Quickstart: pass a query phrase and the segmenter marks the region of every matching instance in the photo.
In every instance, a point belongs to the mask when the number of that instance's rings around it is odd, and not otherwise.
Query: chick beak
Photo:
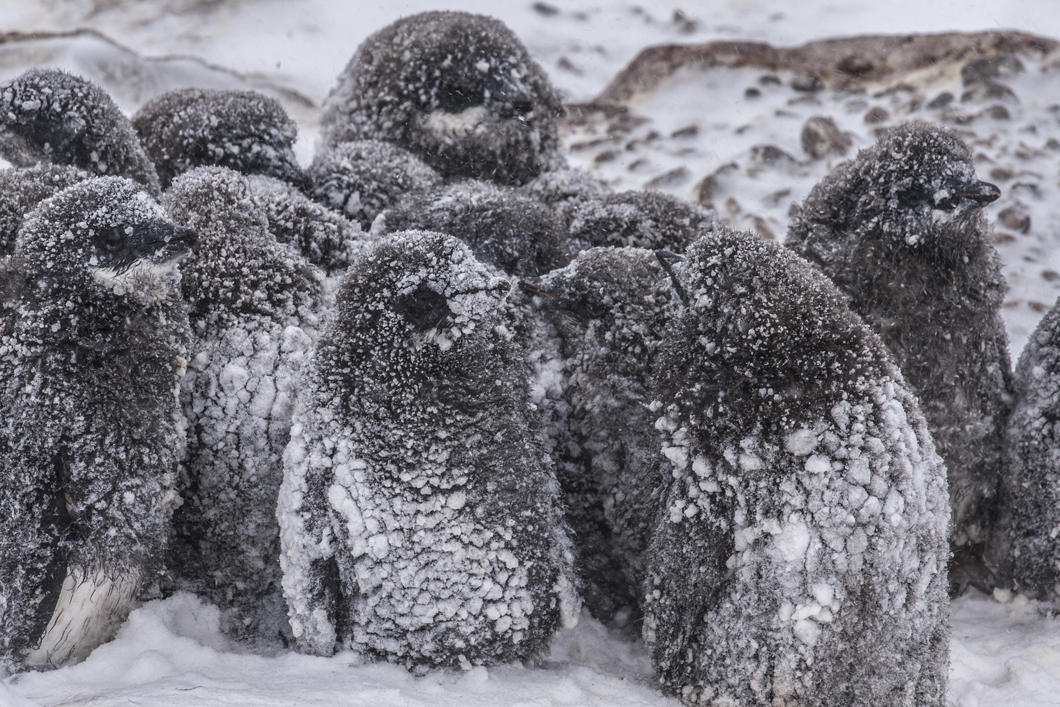
[[[991,183],[980,181],[976,181],[965,186],[957,191],[956,195],[963,199],[969,200],[982,207],[994,201],[1000,197],[1001,191],[999,187]]]

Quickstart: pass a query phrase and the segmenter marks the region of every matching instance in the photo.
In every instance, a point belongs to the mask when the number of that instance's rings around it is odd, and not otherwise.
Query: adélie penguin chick
[[[893,129],[814,187],[788,232],[786,245],[821,269],[847,297],[851,306],[884,341],[919,400],[948,473],[953,518],[951,540],[954,557],[950,575],[955,592],[972,580],[988,591],[992,581],[981,565],[981,548],[988,535],[995,494],[1002,474],[1002,436],[1010,410],[1010,362],[1000,310],[1006,288],[998,256],[985,226],[982,209],[1000,195],[996,186],[977,180],[970,151],[956,136],[938,127],[915,123]]]
[[[1041,321],[1021,354],[1014,376],[1014,406],[1006,432],[1006,465],[998,496],[996,525],[987,545],[986,560],[1001,585],[1032,597],[1060,606],[1060,427],[1057,423],[1060,418],[1060,306],[1055,305]]]
[[[43,200],[72,185],[90,178],[92,175],[76,167],[46,163],[42,163],[31,167],[21,168],[11,168],[0,171],[0,258],[12,253],[18,232],[25,217]]]
[[[5,315],[0,326],[0,409],[0,536],[0,665],[10,668],[48,668],[83,659],[95,647],[110,638],[127,615],[142,583],[161,569],[171,514],[178,501],[175,486],[178,459],[184,443],[184,426],[177,402],[178,383],[187,354],[188,320],[180,300],[175,265],[195,241],[194,231],[174,225],[141,187],[124,178],[104,177],[81,182],[42,202],[26,219],[9,262],[9,276],[18,280],[6,295],[14,299],[17,315]]]
[[[200,249],[184,263],[182,284],[191,317],[193,344],[181,396],[189,426],[182,492],[184,503],[174,517],[175,537],[169,565],[179,585],[202,593],[222,608],[222,629],[232,637],[267,648],[275,647],[288,631],[280,585],[279,532],[275,514],[277,494],[282,477],[282,451],[287,442],[299,370],[316,331],[323,300],[323,276],[303,259],[271,238],[264,215],[255,204],[245,177],[224,167],[195,168],[174,180],[163,201],[173,218],[200,231]]]
[[[946,580],[948,505],[945,473],[916,400],[883,344],[845,304],[839,291],[807,263],[785,249],[747,234],[720,230],[692,244],[678,275],[688,304],[674,320],[660,351],[658,372],[659,428],[669,469],[661,510],[645,558],[643,634],[664,689],[690,704],[944,705],[949,640]]]
[[[349,62],[324,103],[321,121],[321,150],[350,140],[369,139],[391,142],[417,155],[444,177],[476,178],[512,185],[525,183],[546,169],[562,164],[556,121],[563,111],[560,97],[517,37],[502,23],[493,18],[461,12],[425,12],[400,19],[365,39]]]
[[[531,285],[539,294],[536,301],[559,334],[564,376],[565,424],[556,447],[557,471],[567,504],[585,605],[598,619],[623,624],[634,618],[639,606],[643,558],[654,522],[663,473],[668,474],[654,425],[657,415],[652,409],[655,361],[680,297],[657,253],[640,248],[593,248],[582,252],[566,267],[552,271]]]
[[[558,626],[574,622],[578,610],[571,565],[571,552],[556,479],[536,428],[537,414],[530,405],[527,363],[502,323],[509,283],[476,260],[468,247],[453,237],[429,232],[400,232],[380,240],[346,272],[332,316],[306,368],[285,460],[285,474],[279,502],[285,592],[296,642],[301,651],[325,655],[344,648],[414,669],[489,665],[539,656]]]
[[[103,89],[90,81],[57,69],[31,69],[0,87],[0,155],[16,165],[24,167],[43,162],[74,166],[96,175],[124,176],[138,182],[154,196],[160,193],[158,177],[131,124]]]

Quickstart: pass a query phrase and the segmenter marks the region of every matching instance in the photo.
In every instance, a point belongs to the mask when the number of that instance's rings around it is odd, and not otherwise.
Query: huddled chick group
[[[639,627],[664,690],[691,704],[944,704],[948,658],[948,595],[973,582],[1060,602],[1060,434],[1049,411],[1060,406],[1059,314],[1047,315],[1012,376],[999,310],[1005,286],[981,213],[998,189],[976,179],[969,150],[951,133],[923,123],[894,128],[816,187],[794,217],[785,248],[726,228],[714,213],[659,193],[613,192],[596,178],[565,166],[558,139],[559,96],[513,33],[493,18],[432,11],[403,19],[364,40],[323,105],[321,149],[306,171],[294,159],[295,127],[277,102],[252,92],[185,89],[158,96],[128,120],[100,88],[59,70],[32,70],[0,89],[0,152],[16,166],[0,178],[0,671],[55,667],[81,658],[111,637],[137,599],[187,588],[221,606],[224,632],[262,651],[288,646],[323,656],[345,649],[419,670],[533,660],[585,608],[612,626]]]

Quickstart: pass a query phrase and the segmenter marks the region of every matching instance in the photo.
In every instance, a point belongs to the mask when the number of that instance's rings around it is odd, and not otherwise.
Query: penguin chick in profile
[[[43,163],[31,167],[0,170],[0,258],[13,252],[18,231],[25,217],[43,200],[72,185],[92,177],[89,173],[72,166]]]
[[[176,396],[187,350],[188,322],[179,295],[175,265],[195,241],[195,232],[174,225],[141,187],[124,178],[106,177],[83,181],[42,202],[25,220],[8,266],[17,283],[6,295],[15,299],[18,317],[5,316],[0,327],[0,514],[0,669],[50,668],[83,659],[99,644],[109,639],[128,615],[141,584],[161,569],[171,514],[178,501],[174,486],[185,431]]]
[[[138,182],[154,196],[160,193],[158,177],[132,126],[105,91],[94,83],[57,69],[32,69],[0,87],[0,155],[14,164],[23,167],[42,162],[74,166],[96,175],[124,176]]]
[[[321,656],[345,649],[415,669],[496,664],[535,657],[545,650],[555,629],[575,621],[578,605],[574,589],[571,550],[556,478],[541,441],[530,401],[526,358],[502,324],[509,284],[475,259],[470,249],[454,237],[428,232],[401,232],[380,240],[346,272],[332,316],[306,368],[285,460],[285,474],[279,502],[285,592],[298,648]]]
[[[393,144],[374,140],[359,140],[338,144],[317,155],[308,170],[308,175],[312,183],[311,196],[321,203],[353,220],[366,230],[370,228],[376,216],[385,209],[396,205],[410,193],[436,186],[442,182],[441,176],[413,154]]]
[[[411,195],[395,207],[383,212],[373,228],[378,234],[407,230],[431,230],[453,235],[468,245],[478,259],[513,275],[527,277],[541,275],[569,261],[561,223],[550,208],[522,195],[516,190],[485,182],[468,180]]]
[[[627,246],[680,253],[694,240],[720,223],[713,211],[661,192],[632,191],[604,194],[598,197],[580,198],[568,200],[561,206],[572,250],[577,251],[596,246]]]
[[[986,561],[1001,585],[1032,597],[1060,606],[1060,512],[1060,341],[1060,306],[1054,305],[1039,324],[1022,353],[1014,375],[1014,407],[1008,424],[1005,442],[1006,458],[998,497],[996,526],[987,544]]]
[[[882,337],[919,400],[948,473],[953,518],[951,544],[955,556],[950,576],[956,592],[970,579],[989,591],[990,580],[982,568],[980,556],[1002,471],[1002,436],[1010,410],[1010,365],[1006,334],[1000,314],[1006,286],[981,210],[1000,195],[996,186],[977,180],[970,151],[957,137],[938,127],[916,123],[891,129],[873,147],[863,150],[813,189],[790,228],[786,245],[820,268],[848,298],[851,307]]]
[[[176,176],[197,166],[223,166],[245,174],[264,174],[287,182],[299,188],[309,187],[306,176],[298,164],[293,149],[298,129],[277,100],[254,91],[217,90],[185,88],[166,92],[149,101],[133,116],[132,123],[147,153],[154,162],[163,188],[167,188]]]
[[[169,563],[179,585],[202,593],[222,608],[222,630],[234,637],[269,649],[288,631],[280,584],[278,527],[275,514],[277,494],[282,477],[282,451],[287,441],[298,371],[316,331],[322,299],[322,277],[309,264],[270,237],[265,219],[252,200],[246,178],[226,168],[197,168],[175,179],[164,199],[172,218],[199,230],[201,247],[184,265],[183,289],[188,303],[193,333],[192,353],[181,397],[189,425],[182,494],[185,501],[175,516],[175,540]]]
[[[563,111],[561,98],[516,36],[502,23],[493,18],[461,12],[425,12],[401,19],[368,37],[356,51],[324,103],[321,121],[321,147],[325,149],[351,140],[370,139],[394,143],[421,158],[444,177],[476,178],[512,185],[525,183],[545,170],[561,164],[556,119]]]
[[[587,607],[600,620],[627,624],[638,609],[643,557],[652,530],[664,463],[654,426],[657,414],[651,410],[654,362],[678,300],[673,284],[655,252],[634,248],[594,248],[581,252],[570,264],[535,281],[534,288],[543,293],[536,299],[559,333],[566,377],[564,395],[568,407],[566,436],[557,446],[557,468],[574,536],[576,564],[583,581],[583,596]]]
[[[669,329],[659,357],[658,388],[663,452],[670,461],[660,514],[645,559],[643,634],[663,688],[689,704],[945,705],[949,638],[946,581],[948,505],[945,473],[916,400],[881,341],[852,313],[833,284],[788,250],[750,235],[721,229],[690,246],[680,274],[688,304]]]

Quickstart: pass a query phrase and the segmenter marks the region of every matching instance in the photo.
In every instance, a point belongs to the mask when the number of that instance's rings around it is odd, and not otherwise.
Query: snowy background
[[[489,2],[342,2],[338,0],[3,0],[0,11],[0,81],[37,65],[60,66],[100,82],[129,114],[161,91],[190,85],[261,90],[280,99],[300,125],[299,158],[307,164],[314,150],[318,106],[361,39],[398,17],[427,9],[462,9],[495,15],[511,26],[572,103],[590,102],[646,45],[742,39],[789,45],[827,37],[874,33],[1019,29],[1060,40],[1060,5],[1054,0],[900,0],[867,3],[809,0],[789,6],[753,0],[638,4],[597,0]],[[791,206],[843,155],[810,158],[800,144],[800,129],[812,115],[830,116],[852,141],[846,157],[873,139],[864,115],[876,107],[888,113],[883,125],[910,117],[948,121],[967,133],[983,178],[999,183],[1005,195],[989,209],[1011,289],[1005,310],[1014,360],[1043,312],[1060,294],[1060,143],[1060,90],[1060,62],[1047,55],[1025,61],[1024,71],[1006,81],[1012,95],[999,100],[927,108],[932,98],[947,91],[961,95],[959,69],[921,78],[912,92],[879,92],[855,96],[825,90],[810,97],[791,90],[782,71],[775,89],[757,69],[684,69],[624,100],[632,119],[621,126],[595,114],[566,125],[564,137],[572,163],[594,170],[622,189],[652,185],[682,197],[709,200],[735,226],[782,238]],[[137,609],[114,641],[99,648],[82,664],[47,673],[23,674],[0,684],[0,705],[297,705],[674,705],[654,688],[649,662],[635,639],[609,632],[586,616],[577,629],[559,633],[542,664],[433,674],[418,679],[390,665],[352,665],[350,655],[327,659],[288,654],[270,657],[244,654],[220,634],[216,609],[186,594]],[[950,702],[955,705],[1060,705],[1060,619],[1022,598],[1001,601],[972,592],[954,603]],[[750,101],[746,90],[754,85],[760,93]]]

